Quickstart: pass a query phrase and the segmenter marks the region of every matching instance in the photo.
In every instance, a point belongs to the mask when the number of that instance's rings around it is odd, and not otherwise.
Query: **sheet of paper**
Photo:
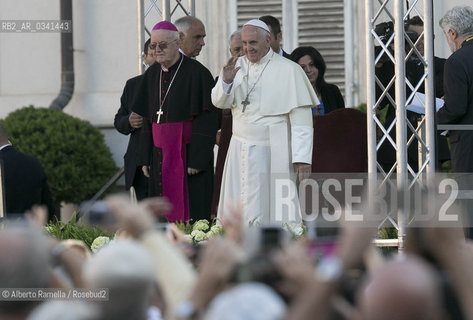
[[[411,104],[407,106],[407,110],[420,114],[425,114],[425,95],[421,93],[417,92],[414,97]],[[444,100],[437,98],[435,99],[436,107],[436,113],[444,104]]]

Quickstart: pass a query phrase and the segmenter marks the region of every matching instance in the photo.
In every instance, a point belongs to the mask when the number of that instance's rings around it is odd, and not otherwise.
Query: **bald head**
[[[206,35],[204,26],[202,22],[198,19],[194,17],[190,16],[186,16],[176,20],[174,24],[175,24],[179,31],[179,36],[181,40],[181,45],[180,47],[186,56],[191,57],[195,57],[199,55],[205,43],[204,39]]]
[[[373,320],[377,319],[390,320],[395,320],[399,319],[408,320],[415,320],[442,319],[443,315],[441,292],[439,279],[432,267],[419,258],[412,256],[408,256],[403,259],[389,261],[372,275],[372,277],[360,292],[358,304],[363,320]]]

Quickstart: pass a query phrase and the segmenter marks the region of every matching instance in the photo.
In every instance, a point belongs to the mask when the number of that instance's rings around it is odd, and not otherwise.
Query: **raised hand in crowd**
[[[303,240],[299,240],[290,244],[275,254],[273,259],[277,268],[283,277],[283,281],[279,290],[290,297],[296,297],[299,293],[303,292],[312,285],[316,285],[317,280],[314,275],[315,265],[313,260],[309,256],[309,247],[307,241]]]
[[[147,231],[153,228],[156,217],[162,216],[171,209],[171,206],[165,198],[148,198],[144,200],[138,205],[132,205],[127,197],[119,196],[112,196],[106,199],[107,204],[117,219],[119,227],[128,232],[133,238],[138,238]]]
[[[209,240],[201,257],[199,269],[199,276],[196,284],[193,289],[189,300],[195,309],[196,313],[203,315],[212,299],[229,286],[229,281],[237,264],[242,261],[242,253],[238,247],[232,242],[222,237],[216,237]],[[184,317],[178,319],[188,319]]]
[[[226,238],[232,241],[237,244],[241,244],[243,237],[243,219],[244,221],[243,215],[242,204],[239,202],[235,205],[231,203],[227,203],[227,213],[221,220],[222,226],[224,229]]]
[[[41,206],[35,205],[29,210],[25,212],[25,217],[29,224],[33,226],[40,227],[41,227],[47,224],[48,212],[46,207],[45,206]]]

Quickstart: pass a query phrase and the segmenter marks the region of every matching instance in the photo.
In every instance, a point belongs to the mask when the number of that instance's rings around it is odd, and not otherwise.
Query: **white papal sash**
[[[236,139],[245,144],[257,146],[264,146],[270,148],[270,172],[267,179],[270,179],[270,209],[271,215],[263,218],[261,222],[265,224],[280,225],[285,222],[300,222],[301,218],[299,202],[297,198],[297,192],[295,183],[284,183],[284,187],[289,187],[288,192],[295,195],[293,206],[286,206],[281,210],[280,206],[281,202],[278,198],[280,192],[276,189],[275,181],[283,179],[294,182],[295,181],[294,168],[292,162],[290,143],[291,139],[287,121],[282,122],[268,126],[255,125],[244,123],[233,123],[233,134],[232,139]]]

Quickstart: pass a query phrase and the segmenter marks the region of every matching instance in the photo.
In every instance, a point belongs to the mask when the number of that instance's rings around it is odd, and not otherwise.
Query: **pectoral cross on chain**
[[[243,102],[242,100],[242,103],[243,107],[242,112],[245,112],[245,110],[248,104],[250,104],[249,100],[248,102],[248,98],[247,96]]]
[[[158,115],[157,122],[155,123],[159,124],[160,122],[161,115],[162,115],[164,114],[161,108],[160,108],[158,112],[157,110],[157,117]]]

